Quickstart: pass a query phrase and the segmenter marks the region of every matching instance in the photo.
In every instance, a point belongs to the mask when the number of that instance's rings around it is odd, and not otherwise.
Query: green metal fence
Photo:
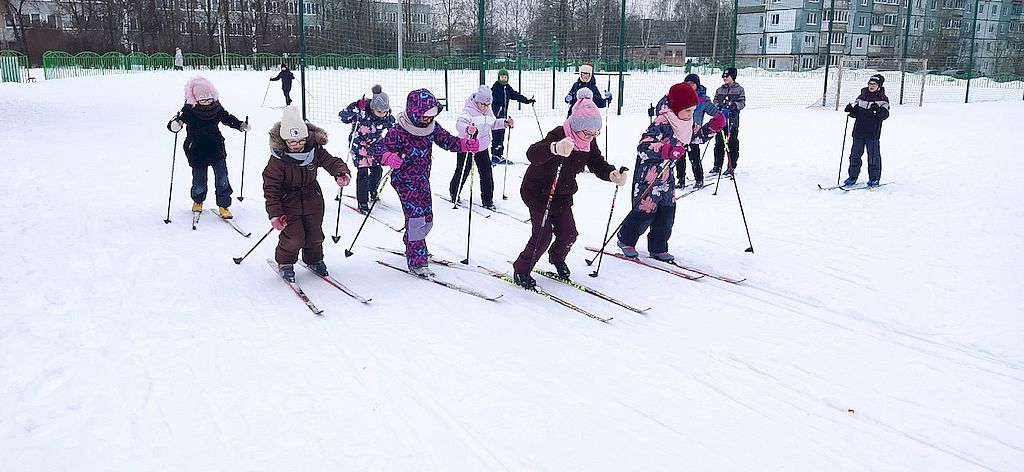
[[[7,50],[2,50],[0,53],[0,82],[26,82],[29,78],[29,61],[26,55],[17,51]]]

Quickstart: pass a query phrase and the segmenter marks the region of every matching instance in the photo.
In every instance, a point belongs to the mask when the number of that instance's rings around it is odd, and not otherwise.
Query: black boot
[[[521,286],[525,289],[531,290],[536,287],[536,281],[530,274],[526,273],[515,273],[513,278],[515,283]]]
[[[325,262],[321,260],[321,261],[308,265],[311,270],[319,275],[326,277],[330,275],[329,274]]]
[[[279,266],[279,272],[282,278],[290,282],[295,282],[295,273],[293,264],[285,264]]]
[[[565,279],[569,279],[571,273],[569,268],[565,262],[561,261],[562,262],[550,262],[554,265],[559,276]]]

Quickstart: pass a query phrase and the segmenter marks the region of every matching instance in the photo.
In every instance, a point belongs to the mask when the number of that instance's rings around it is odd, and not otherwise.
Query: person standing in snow
[[[605,91],[603,97],[596,84],[596,80],[593,74],[594,70],[593,66],[590,62],[586,62],[580,67],[579,74],[579,78],[572,86],[564,101],[570,106],[567,116],[572,114],[574,106],[577,100],[577,93],[580,89],[585,88],[589,89],[592,93],[592,102],[598,108],[605,108],[612,98],[610,91]]]
[[[185,104],[175,117],[167,123],[167,129],[175,133],[185,127],[186,133],[183,148],[192,171],[192,181],[191,194],[193,201],[192,211],[201,213],[208,189],[208,168],[212,167],[214,172],[215,194],[220,216],[225,219],[233,218],[230,210],[232,190],[229,181],[226,159],[225,140],[219,129],[220,123],[243,132],[250,130],[249,123],[243,123],[225,109],[219,101],[219,93],[212,83],[204,77],[196,76],[189,80],[185,87]]]
[[[373,95],[369,100],[364,97],[352,103],[338,114],[341,122],[352,125],[350,136],[351,150],[354,164],[357,168],[356,195],[360,212],[368,213],[371,200],[376,198],[376,192],[382,177],[382,168],[372,157],[371,147],[384,136],[385,132],[394,126],[396,120],[391,114],[388,95],[383,92],[381,85],[374,85],[371,90]]]
[[[694,87],[685,82],[673,85],[664,99],[668,105],[645,131],[639,143],[632,189],[632,210],[627,216],[617,235],[617,245],[627,257],[635,258],[639,256],[634,246],[641,235],[648,230],[648,249],[651,257],[661,261],[672,262],[675,258],[668,251],[668,241],[671,235],[675,218],[674,175],[666,167],[677,164],[679,159],[686,156],[691,144],[699,144],[710,140],[727,123],[724,115],[716,115],[707,125],[702,127],[694,122],[693,115],[699,104],[699,98]]]
[[[498,80],[492,85],[491,90],[493,98],[493,104],[492,108],[495,118],[500,119],[508,118],[510,100],[525,104],[532,104],[537,101],[533,98],[528,99],[512,88],[509,83],[509,72],[505,69],[500,69],[498,73]],[[509,165],[513,163],[511,160],[504,158],[504,146],[505,128],[494,128],[491,133],[491,165]]]
[[[283,63],[281,65],[281,70],[278,75],[270,79],[270,81],[275,81],[280,80],[284,97],[286,102],[286,106],[290,105],[293,101],[290,97],[290,93],[292,86],[292,82],[294,79],[294,75],[289,69],[287,64]]]
[[[863,88],[855,101],[847,105],[845,110],[855,121],[852,133],[853,141],[851,149],[848,179],[844,182],[844,186],[854,185],[857,181],[862,164],[862,156],[866,147],[868,158],[868,187],[875,187],[879,186],[881,174],[880,137],[882,122],[889,117],[889,101],[883,88],[884,78],[880,73],[870,76],[867,87]]]
[[[688,74],[683,81],[696,91],[698,102],[692,116],[693,123],[702,127],[705,114],[710,117],[714,117],[719,113],[718,109],[707,95],[705,87],[700,84],[699,76],[695,74]],[[688,155],[695,181],[695,188],[703,187],[703,172],[700,145],[692,141],[688,146]],[[676,188],[683,188],[685,181],[685,163],[676,163]],[[658,110],[656,116],[666,113],[670,108],[668,102],[668,94],[660,99],[654,110]]]
[[[735,81],[737,74],[737,68],[731,67],[722,72],[723,84],[716,90],[714,104],[725,114],[729,124],[726,130],[729,150],[729,164],[723,175],[732,175],[738,161],[739,155],[738,129],[740,112],[745,106],[745,92],[742,86]],[[710,173],[717,174],[722,171],[723,162],[725,154],[725,139],[719,134],[716,138],[714,153],[714,166]]]
[[[405,254],[410,273],[422,277],[431,277],[435,274],[429,268],[428,259],[429,253],[425,240],[433,225],[432,200],[429,177],[432,161],[433,144],[451,152],[476,152],[480,149],[478,140],[472,138],[466,139],[452,135],[433,120],[443,109],[433,94],[428,89],[416,89],[408,94],[405,110],[397,116],[397,125],[373,146],[373,157],[378,163],[391,167],[391,184],[399,195],[405,218],[405,234],[403,238],[406,248]]]
[[[460,138],[478,138],[480,150],[476,152],[458,153],[456,170],[450,182],[449,190],[452,203],[457,202],[461,190],[470,174],[471,167],[475,161],[481,184],[480,187],[482,206],[492,210],[496,209],[493,200],[494,183],[491,162],[488,152],[488,146],[492,137],[492,130],[510,128],[514,125],[513,118],[497,119],[491,110],[492,98],[491,89],[482,84],[476,93],[467,99],[463,112],[457,120],[456,125]]]
[[[530,164],[525,173],[520,191],[523,200],[530,212],[532,228],[531,237],[513,265],[515,283],[527,289],[533,289],[537,284],[531,273],[541,255],[547,252],[549,261],[561,277],[569,279],[570,273],[566,258],[578,234],[572,209],[574,195],[578,189],[576,177],[586,167],[601,180],[610,181],[619,186],[625,185],[627,176],[617,170],[605,160],[594,138],[600,134],[602,119],[589,88],[577,91],[576,101],[571,114],[562,125],[551,130],[544,139],[530,146],[526,154]]]
[[[174,65],[174,70],[183,70],[183,54],[180,48],[175,48]]]
[[[300,252],[304,263],[315,272],[324,276],[329,275],[324,260],[323,242],[325,238],[322,228],[325,210],[323,192],[317,180],[317,168],[324,168],[335,180],[340,188],[350,184],[350,172],[344,161],[331,155],[324,147],[328,141],[327,133],[323,129],[304,121],[298,108],[289,106],[284,108],[281,121],[275,124],[269,131],[270,158],[262,174],[266,209],[273,228],[281,231],[275,254],[281,276],[290,281],[295,281],[294,265],[298,260]]]

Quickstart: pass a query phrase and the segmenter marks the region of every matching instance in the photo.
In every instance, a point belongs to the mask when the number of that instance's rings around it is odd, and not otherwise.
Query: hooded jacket
[[[480,144],[480,149],[483,150],[489,148],[491,140],[491,131],[494,129],[505,129],[505,119],[497,119],[490,109],[494,106],[488,108],[485,112],[481,112],[477,107],[473,96],[466,101],[463,111],[458,118],[456,122],[456,126],[460,137],[465,138],[471,137],[467,130],[470,124],[474,125],[477,129],[477,138]]]
[[[709,117],[713,117],[719,113],[718,107],[711,101],[706,92],[706,88],[698,83],[696,93],[698,100],[698,104],[693,115],[693,121],[698,125],[703,125],[705,114]],[[659,115],[670,109],[668,103],[668,99],[666,94],[658,103],[655,109]]]
[[[355,165],[360,168],[372,167],[373,163],[371,148],[379,140],[383,137],[386,131],[394,127],[396,121],[394,116],[390,113],[382,118],[378,117],[370,110],[360,108],[359,101],[355,101],[339,113],[339,118],[342,123],[352,124],[353,128],[350,134],[351,150],[354,159]],[[367,108],[370,101],[367,101]]]
[[[191,167],[204,167],[226,158],[225,139],[219,128],[220,123],[235,129],[240,129],[242,122],[223,108],[218,100],[209,105],[184,105],[176,118],[185,124],[186,135],[183,148],[189,163]],[[176,119],[172,119],[167,124],[167,129],[171,130],[170,125]]]
[[[890,106],[889,101],[885,93],[884,87],[880,87],[876,92],[871,92],[865,86],[856,100],[847,106],[846,110],[855,120],[852,133],[853,137],[875,140],[879,139],[883,121],[889,117]]]
[[[287,152],[287,145],[280,135],[280,121],[269,130],[269,140],[271,155],[262,175],[264,180],[263,188],[267,212],[270,218],[285,215],[295,216],[317,214],[323,214],[325,208],[322,189],[317,181],[317,168],[322,167],[333,177],[351,173],[344,161],[331,155],[324,147],[328,141],[326,131],[307,122],[309,133],[305,147],[298,153]]]
[[[530,146],[526,154],[530,164],[525,173],[520,191],[525,204],[530,208],[541,209],[545,207],[559,161],[563,158],[551,153],[551,144],[557,142],[566,137],[564,127],[559,125],[548,133],[544,139]],[[586,152],[575,149],[564,159],[551,203],[550,211],[553,215],[569,209],[573,204],[573,196],[578,190],[576,176],[586,167],[601,180],[610,181],[609,175],[615,168],[606,161],[598,146],[596,138],[590,144],[590,151]]]
[[[596,85],[596,78],[592,75],[590,80],[588,82],[584,83],[577,79],[573,84],[569,92],[572,98],[569,103],[569,114],[571,114],[572,109],[577,101],[576,94],[579,89],[584,88],[589,88],[593,93],[593,101],[598,108],[605,108],[607,103]]]
[[[522,103],[529,103],[529,99],[525,97],[512,88],[510,84],[496,81],[491,88],[493,99],[491,108],[496,118],[508,118],[508,110],[506,106],[510,104],[512,100]]]

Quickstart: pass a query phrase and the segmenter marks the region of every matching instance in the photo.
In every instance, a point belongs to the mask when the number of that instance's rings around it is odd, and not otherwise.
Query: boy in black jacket
[[[498,80],[493,84],[491,88],[493,100],[492,110],[496,118],[500,120],[508,117],[508,111],[509,105],[512,100],[525,104],[532,104],[537,101],[532,98],[527,98],[512,88],[509,82],[509,72],[505,69],[500,69],[498,75]],[[498,129],[492,129],[491,154],[491,161],[492,165],[503,165],[512,164],[513,161],[503,158],[505,129],[502,128]]]
[[[278,75],[270,79],[270,81],[275,81],[280,80],[281,82],[283,94],[286,102],[286,106],[290,105],[293,101],[290,97],[290,93],[292,86],[292,82],[294,79],[294,75],[288,68],[287,64],[281,63],[281,70]]]
[[[868,86],[862,89],[857,99],[846,106],[845,110],[855,121],[852,133],[853,141],[850,158],[849,177],[844,183],[844,187],[856,184],[862,165],[862,156],[866,148],[868,156],[868,187],[875,187],[879,185],[881,173],[881,162],[879,141],[882,123],[889,115],[889,102],[884,89],[884,78],[880,73],[871,76],[868,82]]]

